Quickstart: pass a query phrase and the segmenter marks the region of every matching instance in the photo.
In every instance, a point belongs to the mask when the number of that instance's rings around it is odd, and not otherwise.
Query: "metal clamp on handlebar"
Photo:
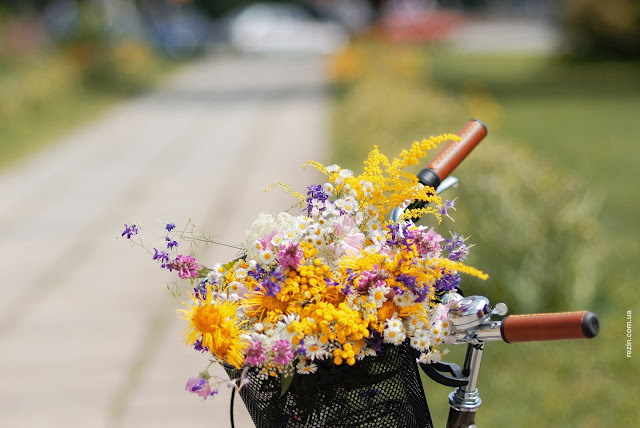
[[[453,343],[468,343],[475,352],[482,351],[484,340],[500,340],[500,322],[491,322],[491,316],[496,315],[502,316],[508,312],[505,303],[498,303],[495,308],[491,308],[488,299],[483,296],[475,296],[463,297],[456,293],[446,293],[442,299],[445,304],[452,304],[447,315],[452,327]],[[440,362],[433,364],[420,364],[424,372],[433,380],[443,385],[453,387],[464,387],[470,384],[475,385],[477,378],[476,367],[471,367],[466,361],[463,370],[457,364],[445,362]]]

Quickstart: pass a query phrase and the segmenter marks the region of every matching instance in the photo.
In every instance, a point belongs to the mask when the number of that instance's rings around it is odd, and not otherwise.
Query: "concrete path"
[[[229,56],[209,58],[182,71],[163,90],[131,102],[0,175],[0,427],[80,427],[84,428],[167,427],[229,427],[229,391],[223,387],[221,396],[205,402],[184,390],[185,381],[206,367],[207,358],[183,345],[180,333],[184,323],[175,314],[182,298],[173,298],[162,285],[175,277],[159,268],[141,248],[132,248],[119,236],[124,223],[141,222],[149,246],[157,245],[163,231],[158,219],[183,224],[189,219],[225,243],[244,243],[244,231],[260,211],[276,212],[291,205],[293,199],[276,190],[266,195],[262,190],[276,181],[288,183],[300,191],[319,178],[311,172],[301,172],[306,159],[325,160],[327,104],[323,58],[245,58]],[[209,264],[235,257],[235,251],[219,247],[206,252],[200,260]],[[239,399],[236,403],[236,427],[253,426]]]

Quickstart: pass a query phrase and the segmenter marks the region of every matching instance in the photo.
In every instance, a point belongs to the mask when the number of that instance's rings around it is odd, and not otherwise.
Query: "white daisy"
[[[426,352],[431,345],[430,337],[426,332],[422,331],[417,331],[415,335],[411,340],[411,346],[416,349],[422,352]]]
[[[386,328],[383,335],[384,339],[384,342],[392,344],[398,346],[405,340],[406,336],[404,332],[399,329],[398,330],[394,329]]]
[[[403,325],[401,318],[400,320],[394,313],[394,316],[386,320],[385,330],[395,330],[399,331],[402,329]]]
[[[414,302],[413,297],[412,299],[411,293],[405,291],[403,294],[396,294],[393,299],[395,304],[400,307],[404,307],[412,305]]]
[[[376,304],[376,308],[380,308],[387,299],[386,296],[390,289],[389,287],[385,286],[370,288],[368,292],[368,301]]]
[[[374,188],[372,183],[367,181],[362,180],[361,182],[360,182],[363,194],[365,198],[368,198],[372,196]]]
[[[318,368],[318,367],[315,363],[311,362],[300,361],[296,366],[298,375],[299,374],[311,374],[316,372]]]
[[[305,348],[307,357],[313,360],[326,358],[329,354],[327,346],[320,341],[316,336],[306,336],[304,339]]]
[[[327,173],[332,174],[330,173],[335,173],[339,172],[341,168],[338,165],[334,164],[335,165],[327,166],[326,169]]]
[[[345,179],[349,178],[353,176],[353,172],[351,170],[347,169],[343,169],[339,171],[339,176]]]
[[[348,196],[344,201],[344,210],[350,213],[356,212],[358,208],[358,204],[356,200],[353,196]]]
[[[259,253],[259,259],[262,263],[266,264],[270,264],[274,262],[275,261],[275,257],[273,251],[268,249],[265,249],[265,250]]]
[[[366,357],[371,356],[375,357],[377,355],[376,351],[372,348],[368,347],[364,346],[366,347],[361,348],[359,353],[355,356],[357,360],[361,360]]]

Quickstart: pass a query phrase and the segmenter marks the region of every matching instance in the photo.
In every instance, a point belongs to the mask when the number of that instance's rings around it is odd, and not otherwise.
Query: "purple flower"
[[[295,352],[295,353],[300,355],[307,356],[306,347],[303,339],[301,339],[299,345],[298,349]]]
[[[251,366],[255,367],[259,365],[266,360],[265,349],[260,341],[252,341],[249,345],[246,352],[245,361]]]
[[[409,275],[404,272],[396,277],[396,281],[403,284],[407,288],[415,295],[418,297],[415,300],[416,303],[422,303],[428,295],[430,290],[428,285],[424,284],[422,285],[417,283],[417,277]]]
[[[461,238],[457,236],[457,234],[453,233],[451,238],[447,240],[442,250],[449,251],[448,258],[453,261],[461,261],[465,260],[469,252],[469,247],[465,243],[465,238]]]
[[[194,350],[201,352],[209,352],[209,348],[207,346],[203,346],[202,343],[202,337],[195,342],[193,346],[194,348]]]
[[[318,201],[323,202],[330,198],[328,194],[324,192],[322,185],[312,185],[308,187],[307,198],[306,200],[308,204],[307,210],[307,214],[310,216],[314,205],[314,201]],[[322,211],[325,208],[321,208]]]
[[[268,276],[262,280],[261,284],[265,291],[265,296],[275,297],[281,290],[281,285],[277,278],[270,276]]]
[[[167,223],[166,226],[166,230],[170,232],[171,231],[176,227],[174,223]]]
[[[167,247],[169,249],[171,249],[178,246],[178,242],[174,240],[173,241],[170,237],[166,237]]]
[[[185,389],[190,392],[195,393],[202,397],[206,400],[210,396],[216,395],[218,392],[217,388],[212,390],[210,385],[208,377],[204,378],[202,374],[198,377],[188,379]]]
[[[161,267],[164,268],[166,267],[166,264],[169,260],[169,254],[165,251],[163,251],[159,252],[155,247],[154,249],[155,253],[152,260],[156,260],[162,263]]]
[[[283,269],[297,269],[299,266],[304,256],[304,253],[300,246],[298,242],[289,242],[283,245],[276,255],[279,262]]]
[[[369,271],[363,271],[359,276],[358,283],[358,287],[361,292],[366,291],[372,288],[382,287],[382,286],[386,285],[386,281],[390,276],[388,272],[379,268],[376,264],[373,269]]]
[[[175,259],[167,263],[166,264],[166,268],[170,271],[177,270],[180,278],[196,278],[198,275],[198,265],[194,257],[190,256],[178,255]]]
[[[442,216],[446,216],[450,218],[452,218],[451,217],[448,212],[453,209],[454,210],[455,210],[454,203],[455,203],[455,199],[453,200],[447,200],[444,205],[439,205],[437,208],[439,212]]]
[[[271,351],[275,354],[274,361],[278,364],[283,366],[289,363],[293,357],[294,353],[288,341],[284,339],[280,339],[274,344]]]
[[[408,222],[397,222],[389,225],[387,227],[390,233],[390,239],[387,239],[387,245],[396,245],[401,243],[407,232]]]
[[[461,280],[460,275],[456,273],[452,274],[447,273],[443,273],[441,277],[437,279],[435,283],[435,287],[437,291],[450,291],[455,289],[459,285]]]
[[[137,225],[133,224],[129,227],[126,223],[124,226],[125,228],[121,236],[126,236],[127,239],[130,239],[132,235],[137,235],[138,233],[138,229]]]

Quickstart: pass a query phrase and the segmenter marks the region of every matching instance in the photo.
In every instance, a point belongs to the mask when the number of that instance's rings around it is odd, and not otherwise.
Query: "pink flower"
[[[419,254],[423,257],[439,257],[441,253],[441,248],[439,243],[444,240],[432,227],[426,234],[422,230],[416,231],[412,231],[410,236],[415,244]]]
[[[304,253],[300,246],[298,242],[288,242],[287,244],[283,245],[277,254],[277,258],[283,269],[297,269],[303,259]]]
[[[277,233],[277,232],[278,231],[274,230],[272,232],[262,238],[258,240],[262,246],[263,250],[271,249],[271,242],[273,238]]]
[[[166,266],[169,271],[177,270],[180,278],[196,278],[198,275],[198,265],[194,257],[189,255],[185,256],[181,255],[177,255],[175,259],[167,263]]]
[[[345,253],[355,255],[360,254],[366,239],[365,235],[359,231],[354,220],[351,216],[345,215],[340,220],[335,226],[335,232],[338,239],[328,246],[334,251],[335,256],[338,257]]]
[[[247,348],[245,360],[249,365],[255,367],[259,365],[266,360],[265,349],[260,341],[254,341],[250,343],[248,348]]]
[[[206,400],[210,396],[216,395],[219,391],[216,389],[212,390],[208,378],[205,378],[201,376],[193,378],[190,378],[187,382],[185,389],[190,392],[195,393],[202,397]]]
[[[293,357],[294,353],[288,341],[284,339],[280,339],[274,344],[271,351],[275,354],[274,361],[278,364],[283,366],[289,363]]]

